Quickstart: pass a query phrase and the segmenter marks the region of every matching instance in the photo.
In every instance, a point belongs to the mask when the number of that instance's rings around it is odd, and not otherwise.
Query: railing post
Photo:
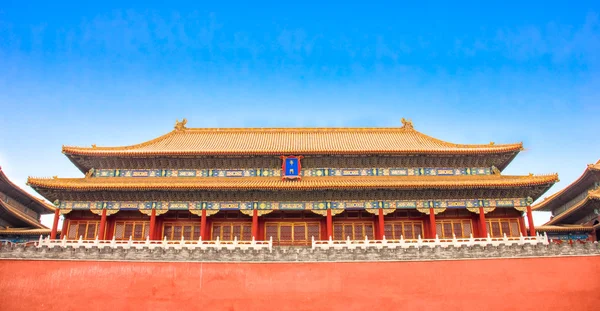
[[[315,239],[313,235],[311,238],[311,247],[314,251],[315,247]]]
[[[421,248],[422,244],[422,241],[420,233],[418,236],[417,243],[417,247],[420,248]]]

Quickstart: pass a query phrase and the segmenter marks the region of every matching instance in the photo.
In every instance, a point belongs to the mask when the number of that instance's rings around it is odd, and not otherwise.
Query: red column
[[[485,218],[485,215],[483,207],[479,207],[479,213],[480,231],[480,236],[484,238],[487,237],[487,226]]]
[[[259,237],[257,236],[258,232],[258,210],[254,209],[253,211],[252,220],[252,238],[253,236],[255,240]]]
[[[385,231],[384,218],[383,209],[381,208],[379,208],[378,220],[379,232],[379,239],[383,239],[383,238],[385,235]]]
[[[100,240],[104,240],[104,236],[106,223],[106,209],[103,209],[102,212],[100,226],[98,235],[98,239]]]
[[[50,235],[51,237],[51,239],[56,239],[57,230],[60,213],[58,208],[56,208],[55,211],[53,224]]]
[[[520,230],[522,236],[527,236],[527,232],[525,224],[525,216],[518,218],[519,222]]]
[[[154,240],[155,238],[155,232],[156,214],[156,210],[152,208],[151,212],[149,230],[149,238],[150,240]]]
[[[63,226],[61,232],[60,239],[62,239],[67,235],[68,225],[68,220],[65,216],[65,219],[63,221]]]
[[[329,209],[327,209],[326,222],[327,234],[327,238],[328,240],[331,236],[332,238],[332,217],[331,210]]]
[[[430,238],[433,239],[435,238],[436,234],[436,230],[435,215],[434,210],[435,209],[431,208],[429,210],[430,232]]]
[[[200,230],[200,238],[203,240],[207,239],[206,238],[206,210],[203,209],[201,213]]]
[[[533,221],[531,206],[528,205],[527,208],[527,215],[529,227],[529,235],[531,236],[535,236],[535,229]]]

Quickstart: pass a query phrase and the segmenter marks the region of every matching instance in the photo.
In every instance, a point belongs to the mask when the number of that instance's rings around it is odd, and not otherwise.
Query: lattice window
[[[69,220],[68,223],[67,235],[67,239],[77,239],[81,238],[87,240],[91,240],[95,239],[98,234],[99,225],[100,221],[81,221]]]
[[[344,240],[348,238],[352,240],[364,240],[366,236],[370,239],[374,239],[374,229],[373,222],[337,222],[333,223],[334,239],[337,240]]]
[[[421,221],[385,221],[385,235],[386,239],[400,239],[402,235],[403,239],[417,239],[419,235],[423,238],[423,234],[422,230],[423,226]]]
[[[520,234],[518,218],[500,218],[498,219],[486,219],[486,224],[488,229],[488,233],[489,233],[491,237],[503,237],[505,233],[507,237],[518,237]]]
[[[182,236],[184,240],[198,240],[200,237],[200,223],[196,222],[164,222],[163,225],[163,238],[165,237],[169,240],[182,240]]]
[[[440,220],[436,222],[436,232],[439,238],[453,238],[453,234],[458,238],[469,238],[472,231],[472,224],[471,220]]]
[[[131,240],[145,240],[149,235],[149,229],[150,221],[115,221],[115,231],[114,236],[116,240],[129,240],[131,236]]]
[[[320,223],[314,222],[269,222],[265,224],[266,239],[272,237],[274,242],[279,245],[308,245],[311,243],[313,235],[318,240],[320,236]]]
[[[221,240],[229,241],[234,239],[236,236],[238,240],[243,240],[248,241],[252,239],[251,231],[252,231],[252,223],[233,222],[229,223],[221,222],[215,222],[212,226],[212,237],[215,241],[217,237]]]

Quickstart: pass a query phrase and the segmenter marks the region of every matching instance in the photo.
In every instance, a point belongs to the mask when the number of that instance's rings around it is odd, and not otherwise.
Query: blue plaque
[[[301,169],[301,165],[300,161],[302,157],[300,156],[282,156],[282,177],[285,179],[298,179],[302,177],[300,173]]]

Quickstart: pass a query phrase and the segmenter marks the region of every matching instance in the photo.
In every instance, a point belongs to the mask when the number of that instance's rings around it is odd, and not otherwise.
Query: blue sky
[[[435,137],[458,143],[509,143],[523,141],[526,147],[504,174],[559,173],[561,181],[547,193],[554,193],[580,176],[586,165],[600,159],[599,121],[600,105],[600,7],[595,1],[560,2],[546,1],[447,4],[443,1],[409,5],[392,2],[334,3],[304,2],[300,5],[258,2],[199,5],[193,1],[176,6],[141,1],[124,8],[118,1],[105,1],[92,5],[13,1],[2,1],[0,13],[0,165],[14,181],[23,186],[28,176],[82,176],[60,151],[62,145],[123,145],[141,142],[171,131],[175,120],[186,116],[191,127],[334,126],[400,126],[401,117],[412,118],[416,129]],[[548,215],[535,215],[537,225],[543,223]]]

